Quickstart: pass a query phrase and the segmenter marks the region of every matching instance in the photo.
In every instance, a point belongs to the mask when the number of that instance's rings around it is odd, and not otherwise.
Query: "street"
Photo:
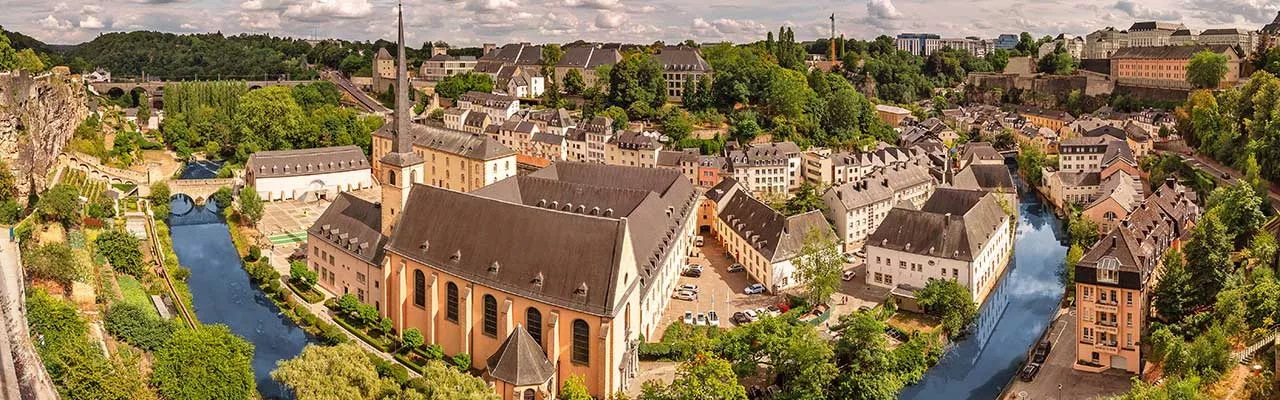
[[[0,244],[0,310],[3,314],[4,331],[0,338],[0,350],[4,350],[0,357],[0,399],[8,400],[29,399],[57,399],[57,394],[30,340],[25,315],[25,304],[20,255],[17,243],[9,240],[2,240]],[[19,395],[20,389],[27,391],[25,398]]]

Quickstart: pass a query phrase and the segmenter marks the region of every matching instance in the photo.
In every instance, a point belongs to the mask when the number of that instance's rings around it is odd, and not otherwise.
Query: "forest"
[[[375,116],[360,117],[357,112],[339,106],[340,92],[331,82],[318,82],[294,87],[276,86],[252,90],[242,81],[171,83],[165,87],[165,119],[161,125],[162,137],[165,143],[184,156],[199,151],[237,163],[244,162],[252,152],[263,150],[277,150],[345,145],[356,145],[369,152],[372,132],[381,126],[382,119]]]

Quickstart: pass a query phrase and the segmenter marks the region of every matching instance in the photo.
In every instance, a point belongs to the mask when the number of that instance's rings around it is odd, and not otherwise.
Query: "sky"
[[[661,40],[670,43],[691,39],[701,42],[757,40],[782,25],[791,26],[799,41],[829,36],[831,12],[836,14],[837,32],[852,38],[866,39],[905,32],[937,33],[947,37],[972,36],[991,38],[1001,33],[1030,32],[1037,36],[1064,33],[1081,35],[1110,25],[1122,30],[1138,20],[1180,21],[1193,29],[1236,27],[1255,30],[1274,19],[1280,8],[1280,0],[981,0],[961,1],[937,0],[495,0],[405,0],[407,42],[415,46],[427,40],[443,40],[455,46],[475,46],[482,43],[591,41],[645,43]],[[220,31],[226,34],[249,32],[303,38],[365,40],[394,39],[394,1],[385,0],[0,0],[0,25],[55,45],[85,42],[103,32],[144,30],[183,33]]]

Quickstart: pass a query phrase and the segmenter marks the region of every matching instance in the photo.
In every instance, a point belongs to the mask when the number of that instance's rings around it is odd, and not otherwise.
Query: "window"
[[[540,345],[542,345],[542,317],[540,312],[538,309],[530,307],[526,312],[526,324],[527,330],[531,337]]]
[[[457,285],[452,282],[447,284],[446,291],[446,319],[450,321],[457,322],[459,313],[458,308],[458,290]]]
[[[589,350],[589,327],[587,322],[580,319],[573,321],[572,344],[572,362],[582,364],[589,364],[590,357]]]
[[[1126,305],[1128,306],[1132,306],[1133,304],[1133,299],[1132,292],[1127,292],[1126,295]]]
[[[486,335],[493,336],[497,335],[498,326],[497,315],[497,303],[495,298],[491,295],[486,294],[483,299],[484,313],[483,326],[483,330]]]
[[[356,276],[356,280],[361,283],[364,283],[366,280],[366,276],[362,273],[357,272]]]
[[[419,307],[425,307],[425,274],[420,270],[414,270],[414,304]]]
[[[388,182],[391,186],[396,184],[396,175],[394,171],[388,171]]]
[[[525,400],[535,400],[535,393],[534,389],[527,389],[523,392],[522,399]]]

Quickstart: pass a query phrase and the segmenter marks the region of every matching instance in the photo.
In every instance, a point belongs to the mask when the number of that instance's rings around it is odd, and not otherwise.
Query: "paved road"
[[[58,398],[55,390],[31,343],[26,323],[20,255],[17,244],[6,239],[0,241],[0,311],[3,324],[0,328],[0,349],[5,349],[4,354],[0,356],[0,399],[8,400],[31,399],[41,400]]]
[[[1240,180],[1244,175],[1240,172],[1227,166],[1223,165],[1215,160],[1198,153],[1190,155],[1181,152],[1169,151],[1164,152],[1174,154],[1193,167],[1209,172],[1218,183],[1224,185],[1231,185]],[[1280,212],[1280,186],[1274,183],[1270,183],[1268,195],[1272,207]]]

